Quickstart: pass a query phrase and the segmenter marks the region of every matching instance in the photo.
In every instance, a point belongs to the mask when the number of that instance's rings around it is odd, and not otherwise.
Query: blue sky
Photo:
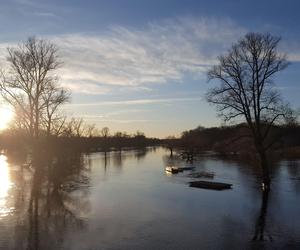
[[[209,85],[206,80],[206,70],[216,62],[216,57],[226,51],[232,44],[249,31],[267,32],[282,36],[280,49],[288,55],[292,65],[277,77],[277,85],[282,91],[283,97],[291,102],[292,106],[296,108],[300,106],[299,96],[300,60],[300,28],[299,1],[214,1],[136,0],[110,0],[104,1],[54,0],[50,1],[40,0],[1,0],[0,17],[0,61],[4,66],[5,48],[24,40],[30,35],[50,39],[58,45],[64,64],[59,73],[61,77],[60,83],[72,91],[72,102],[65,107],[65,112],[76,117],[83,117],[87,122],[96,124],[99,128],[107,126],[113,131],[126,131],[131,133],[137,130],[142,130],[149,136],[164,137],[170,135],[179,135],[182,131],[199,126],[217,126],[222,123],[216,115],[215,109],[207,104],[203,97]]]

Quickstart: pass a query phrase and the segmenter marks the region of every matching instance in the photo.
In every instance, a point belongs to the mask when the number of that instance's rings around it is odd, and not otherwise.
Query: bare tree
[[[238,118],[242,118],[246,120],[247,124],[250,129],[256,150],[259,157],[263,175],[263,187],[268,189],[270,184],[269,169],[266,154],[271,145],[268,139],[272,126],[281,121],[291,114],[289,106],[284,103],[277,89],[274,87],[273,80],[276,73],[286,68],[288,65],[285,55],[278,52],[277,48],[280,38],[269,34],[249,33],[232,47],[228,52],[218,58],[218,65],[214,66],[208,73],[209,80],[217,79],[221,84],[209,90],[207,94],[207,101],[216,105],[220,114],[226,122]]]
[[[103,127],[101,131],[101,136],[105,138],[107,138],[109,135],[109,128],[107,127]]]
[[[0,92],[3,98],[18,111],[20,123],[28,132],[31,137],[38,137],[42,124],[46,118],[42,116],[48,116],[47,120],[54,115],[60,105],[67,101],[68,97],[67,93],[62,89],[57,87],[58,78],[55,74],[55,70],[61,65],[57,54],[58,50],[56,46],[49,41],[41,39],[29,38],[28,40],[13,48],[8,48],[8,55],[7,59],[9,68],[6,71],[2,70],[2,77],[0,85]]]
[[[53,118],[50,126],[51,126],[50,130],[50,134],[56,136],[60,136],[64,134],[65,132],[66,125],[67,121],[67,116],[64,114],[57,113],[54,118]]]
[[[98,131],[95,124],[86,124],[85,127],[85,136],[90,137],[96,136],[98,133]]]
[[[64,115],[63,125],[61,122],[59,129],[59,134],[57,135],[60,135],[68,137],[93,137],[98,135],[99,133],[98,129],[97,129],[95,124],[88,124],[81,118],[71,117],[73,118],[67,119]],[[57,127],[53,128],[57,130]],[[58,121],[63,121],[59,119]]]
[[[69,94],[65,89],[57,87],[57,86],[50,84],[42,97],[45,109],[44,107],[43,119],[47,137],[51,135],[50,134],[58,135],[60,132],[61,128],[65,122],[66,118],[65,115],[64,115],[59,112],[58,112],[61,105],[69,101]]]
[[[82,118],[74,118],[74,117],[69,120],[69,121],[65,123],[63,130],[63,135],[66,136],[71,137],[75,136],[78,137],[82,137],[84,134],[84,122]]]
[[[167,136],[165,139],[166,146],[170,151],[170,157],[173,157],[173,151],[176,146],[176,143],[177,141],[175,136]]]

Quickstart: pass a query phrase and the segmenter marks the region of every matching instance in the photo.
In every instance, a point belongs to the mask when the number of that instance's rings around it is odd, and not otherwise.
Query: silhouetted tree
[[[76,118],[72,117],[65,125],[63,131],[64,129],[63,135],[69,137],[74,137],[72,136],[81,137],[84,135],[84,122],[82,118]]]
[[[109,135],[109,128],[107,127],[103,127],[105,128],[102,128],[101,132],[101,136],[105,138],[107,138]]]
[[[49,84],[48,89],[43,96],[42,96],[45,108],[45,111],[42,117],[47,136],[50,136],[50,134],[59,135],[62,127],[64,124],[66,120],[66,116],[58,112],[61,105],[65,103],[69,100],[69,94],[66,90],[62,88],[58,88],[58,87],[52,84]]]
[[[85,126],[85,135],[88,137],[92,137],[98,134],[98,131],[95,125],[96,124],[88,124],[86,125]]]
[[[173,157],[173,151],[177,144],[177,140],[175,136],[168,136],[165,140],[166,147],[170,150],[170,157]]]
[[[0,85],[0,91],[1,95],[9,104],[13,106],[17,113],[18,125],[27,130],[30,136],[38,138],[40,130],[45,123],[49,129],[49,123],[54,117],[59,106],[68,100],[68,93],[62,88],[58,87],[58,79],[55,73],[61,63],[58,57],[58,48],[52,43],[46,40],[33,38],[31,36],[28,40],[13,48],[8,48],[8,70],[2,70],[2,77]]]
[[[57,113],[51,121],[49,125],[51,126],[46,127],[47,136],[48,134],[49,136],[48,129],[49,127],[49,130],[50,134],[55,136],[59,136],[63,135],[65,131],[65,127],[67,120],[67,116],[65,114]]]
[[[226,53],[218,58],[218,65],[214,66],[208,73],[209,80],[219,79],[220,85],[209,90],[207,94],[207,98],[208,102],[217,105],[219,113],[226,122],[241,117],[246,120],[251,132],[255,147],[259,157],[263,175],[263,186],[269,188],[270,181],[269,170],[266,153],[271,144],[267,140],[271,127],[291,114],[288,104],[284,104],[277,89],[273,88],[273,78],[276,73],[284,69],[288,66],[285,55],[278,52],[277,47],[280,39],[269,34],[249,33],[236,44]]]

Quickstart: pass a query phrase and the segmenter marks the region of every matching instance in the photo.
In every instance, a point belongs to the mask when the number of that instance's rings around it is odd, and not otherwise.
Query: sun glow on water
[[[13,117],[13,111],[8,107],[3,106],[1,107],[0,108],[0,130],[5,129],[7,128]]]
[[[2,155],[0,155],[0,218],[5,216],[9,214],[13,208],[7,207],[7,203],[6,201],[8,196],[8,192],[12,185],[12,183],[10,179],[9,170],[6,156]]]

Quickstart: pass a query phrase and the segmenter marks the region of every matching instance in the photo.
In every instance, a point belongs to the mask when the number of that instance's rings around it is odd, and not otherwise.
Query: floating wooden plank
[[[297,180],[300,181],[300,176],[295,176],[297,177],[292,177],[289,179],[293,180]]]
[[[220,190],[231,189],[232,185],[233,184],[222,183],[218,182],[200,181],[191,181],[193,182],[189,182],[191,188],[192,187],[207,189]]]
[[[210,172],[202,171],[201,172],[197,172],[191,173],[188,175],[189,177],[198,178],[212,178],[210,179],[214,178],[215,173],[214,172]]]
[[[192,170],[196,168],[194,167],[179,167],[179,169],[178,167],[179,171],[183,172],[182,171]]]

